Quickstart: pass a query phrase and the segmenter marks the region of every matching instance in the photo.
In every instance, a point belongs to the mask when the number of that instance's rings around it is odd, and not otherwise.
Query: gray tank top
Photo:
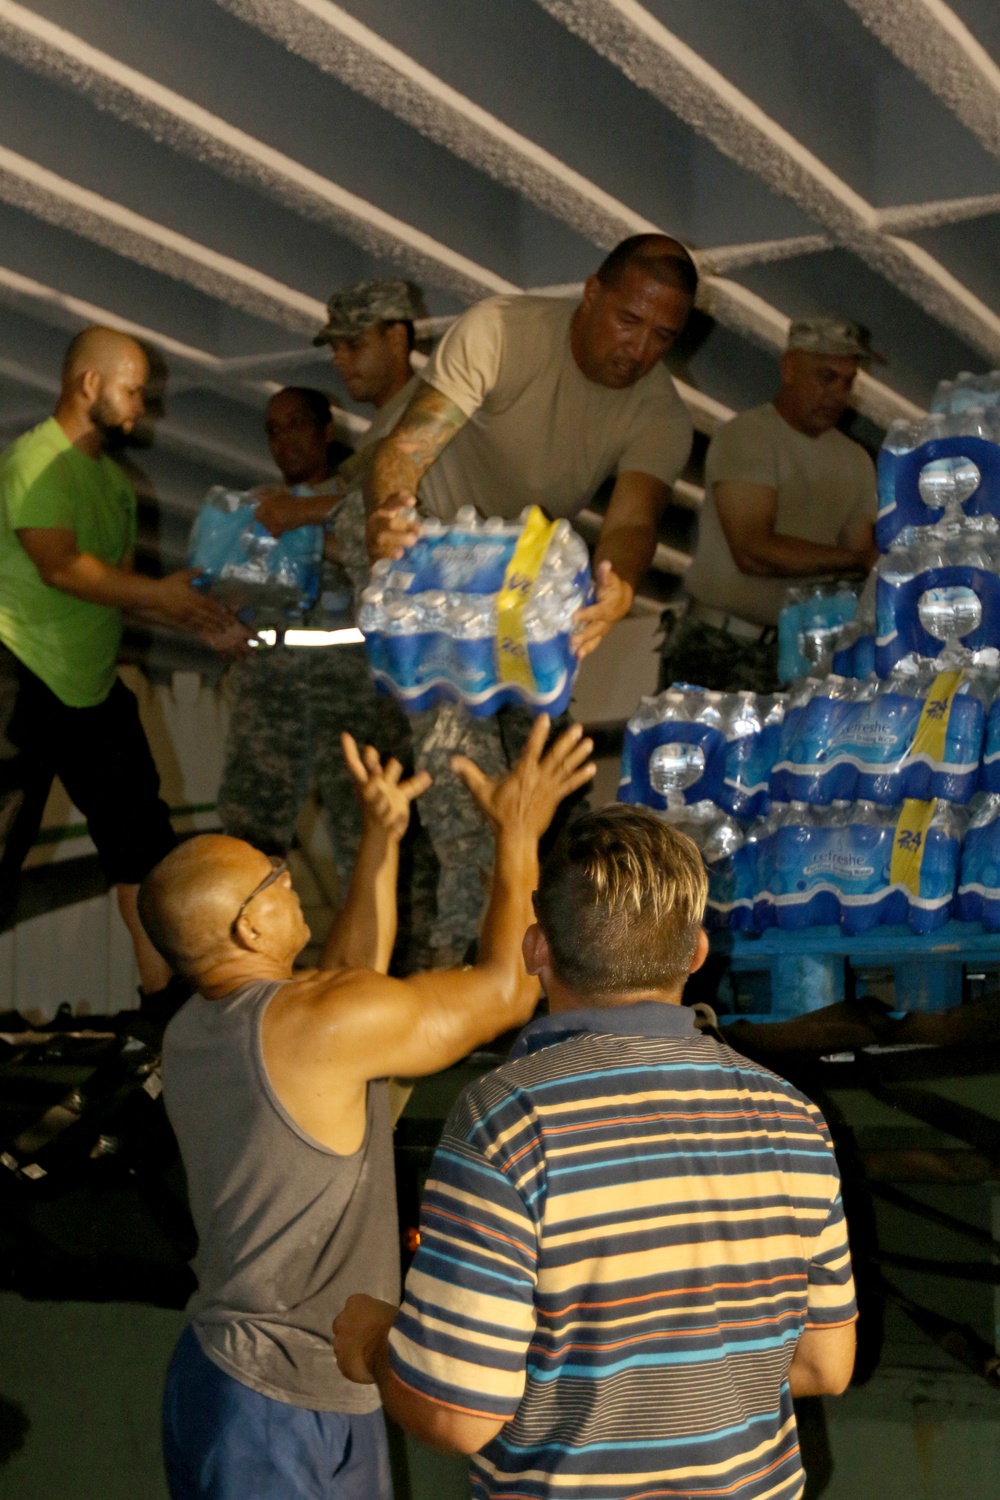
[[[310,1138],[282,1107],[266,1075],[261,1045],[261,1021],[281,982],[249,983],[219,1002],[193,996],[170,1022],[163,1043],[163,1083],[166,1108],[180,1145],[199,1246],[193,1265],[199,1283],[188,1309],[205,1355],[240,1382],[269,1397],[308,1409],[361,1414],[379,1407],[377,1387],[352,1384],[339,1374],[332,1351],[332,1321],[350,1295],[360,1291],[394,1303],[399,1298],[399,1259],[392,1138],[387,1083],[369,1083],[365,1139],[356,1153],[344,1157]]]

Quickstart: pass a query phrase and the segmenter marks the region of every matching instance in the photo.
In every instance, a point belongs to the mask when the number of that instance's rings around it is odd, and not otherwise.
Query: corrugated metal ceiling
[[[857,435],[873,443],[892,414],[925,406],[939,375],[1000,364],[1000,10],[988,0],[646,0],[323,0],[38,0],[29,6],[0,0],[0,436],[7,438],[49,409],[65,334],[91,320],[120,321],[159,345],[169,370],[165,414],[135,465],[148,502],[147,533],[168,567],[180,561],[187,522],[205,484],[224,477],[244,482],[271,473],[260,417],[273,383],[293,379],[324,385],[348,406],[324,354],[308,343],[334,286],[403,269],[424,283],[432,313],[442,317],[497,289],[578,285],[614,241],[638,229],[661,227],[696,247],[705,274],[700,318],[676,364],[703,433],[722,413],[769,397],[789,316],[830,311],[869,323],[889,365],[859,382]],[[691,544],[700,448],[665,524],[662,564],[677,570]]]

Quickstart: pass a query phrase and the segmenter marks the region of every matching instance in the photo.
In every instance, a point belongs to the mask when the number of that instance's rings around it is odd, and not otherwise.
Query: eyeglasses
[[[265,890],[276,882],[288,869],[288,859],[270,855],[271,871],[251,892],[241,904],[232,922],[231,931],[235,932],[236,927],[251,902]]]

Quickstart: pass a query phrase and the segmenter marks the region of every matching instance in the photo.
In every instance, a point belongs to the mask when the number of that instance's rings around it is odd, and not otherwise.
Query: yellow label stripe
[[[934,814],[936,804],[934,800],[926,801],[906,799],[897,822],[890,865],[890,881],[892,885],[901,884],[915,897],[919,895],[921,868],[926,841],[926,835]]]
[[[954,696],[963,679],[963,673],[960,669],[938,673],[927,695],[909,752],[910,755],[926,754],[934,762],[943,762],[946,736]]]
[[[530,663],[524,620],[524,611],[556,527],[556,522],[548,522],[540,508],[533,507],[507,567],[503,583],[497,597],[498,627],[496,645],[498,681],[517,685],[531,692],[535,685]]]

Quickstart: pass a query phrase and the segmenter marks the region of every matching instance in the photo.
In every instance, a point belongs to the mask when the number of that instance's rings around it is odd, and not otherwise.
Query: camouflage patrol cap
[[[856,358],[864,362],[886,363],[884,356],[871,349],[871,334],[868,328],[858,323],[831,317],[812,317],[793,321],[789,330],[787,349],[835,356]]]
[[[429,317],[421,289],[413,282],[402,280],[375,280],[361,282],[332,294],[328,302],[328,322],[312,341],[317,346],[341,338],[349,338],[367,329],[384,323],[411,322]]]

